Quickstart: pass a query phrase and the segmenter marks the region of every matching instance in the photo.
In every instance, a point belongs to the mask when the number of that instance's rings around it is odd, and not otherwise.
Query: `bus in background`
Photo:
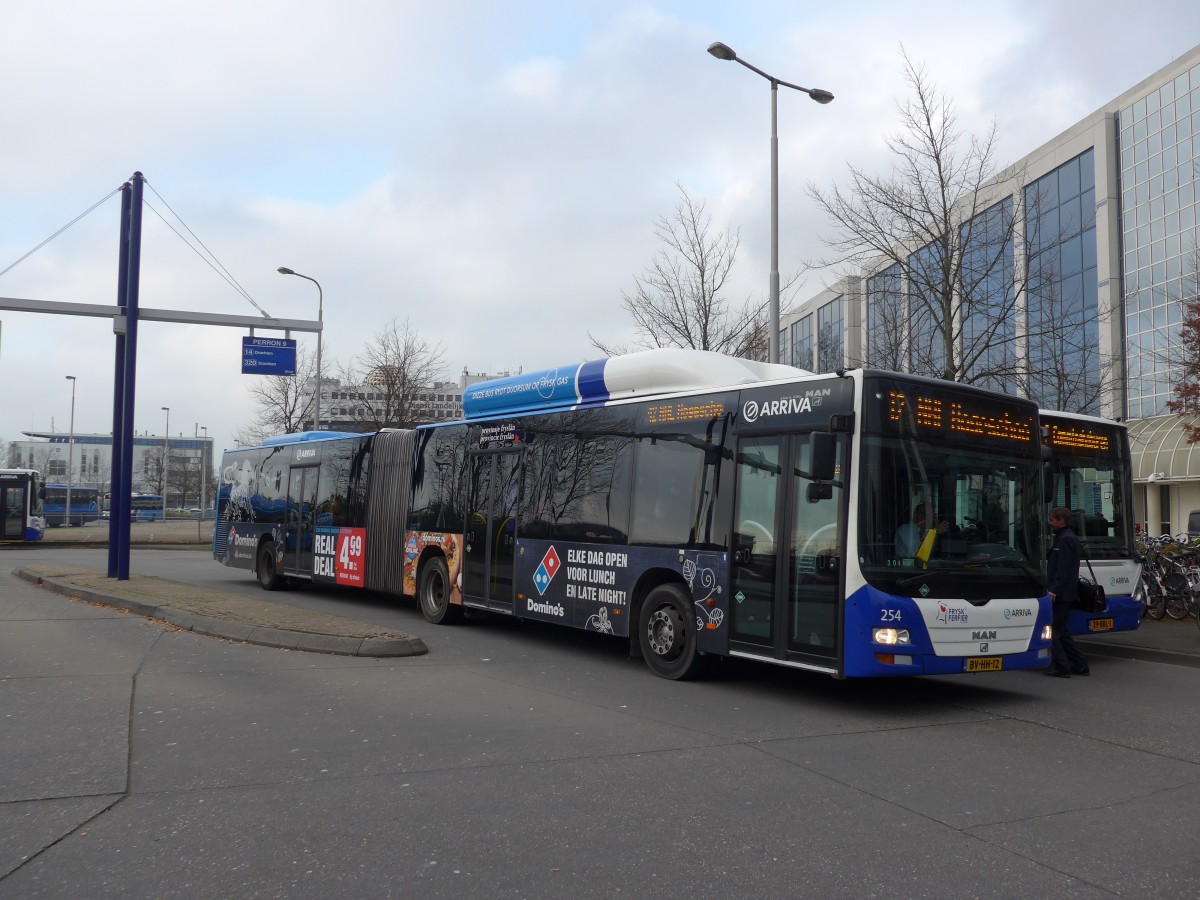
[[[4,521],[1,539],[5,542],[29,542],[41,540],[44,536],[45,522],[43,511],[43,488],[38,471],[26,469],[0,469],[0,491],[3,495],[3,505]]]
[[[1046,507],[1061,506],[1072,510],[1072,528],[1080,539],[1084,558],[1079,569],[1081,577],[1093,579],[1105,590],[1106,606],[1103,610],[1072,609],[1069,630],[1074,635],[1138,629],[1143,616],[1144,604],[1141,592],[1135,592],[1141,574],[1134,547],[1131,455],[1126,425],[1109,419],[1041,409],[1042,439],[1049,452],[1047,463],[1051,471]]]
[[[948,382],[870,370],[821,375],[699,351],[661,349],[472,385],[464,394],[465,420],[369,435],[294,434],[224,454],[213,548],[217,561],[254,571],[267,590],[298,581],[345,585],[416,597],[427,621],[450,624],[470,608],[623,637],[656,675],[673,679],[691,676],[704,656],[734,656],[849,678],[987,672],[1049,665],[1051,613],[1041,559],[1045,530],[1037,405],[1026,400]],[[1005,528],[977,526],[991,489],[1006,500]],[[923,505],[930,515],[911,546],[899,539]]]
[[[68,491],[67,484],[45,484],[43,508],[47,527],[66,525],[82,526],[101,517],[100,500],[100,493],[96,487],[70,486],[70,515],[66,512]]]
[[[163,520],[164,516],[163,504],[164,500],[162,495],[144,494],[134,494],[131,498],[131,521],[136,522],[159,521]]]

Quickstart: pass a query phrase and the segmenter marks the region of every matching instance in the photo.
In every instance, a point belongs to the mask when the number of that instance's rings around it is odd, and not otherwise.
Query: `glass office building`
[[[1173,396],[1184,302],[1200,293],[1200,233],[1197,183],[1200,179],[1200,45],[1007,168],[1005,177],[988,185],[988,206],[963,228],[962,349],[990,329],[1003,338],[991,352],[1015,354],[1019,375],[998,387],[1027,394],[1046,406],[1128,420],[1132,439],[1139,515],[1149,532],[1182,530],[1192,509],[1200,509],[1200,458],[1165,405]],[[821,372],[856,364],[925,372],[944,355],[927,317],[921,316],[920,266],[930,265],[930,247],[907,248],[907,267],[885,264],[834,284],[781,318],[782,360]],[[1008,360],[980,356],[971,366],[1004,368]],[[821,341],[835,321],[843,336],[837,343]]]

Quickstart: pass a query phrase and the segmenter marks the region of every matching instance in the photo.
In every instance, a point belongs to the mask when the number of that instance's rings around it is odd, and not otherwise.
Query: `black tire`
[[[257,574],[260,585],[264,590],[271,591],[280,590],[285,584],[286,579],[279,574],[276,562],[274,543],[269,540],[260,545],[257,564]]]
[[[452,624],[462,619],[463,607],[450,602],[451,594],[451,586],[446,562],[443,557],[437,556],[427,561],[420,569],[418,589],[418,597],[422,613],[426,620],[433,624]]]
[[[700,655],[697,650],[696,625],[693,604],[680,585],[668,584],[653,589],[643,604],[639,617],[639,631],[642,654],[649,668],[655,675],[672,680],[683,680],[693,675],[698,670]]]

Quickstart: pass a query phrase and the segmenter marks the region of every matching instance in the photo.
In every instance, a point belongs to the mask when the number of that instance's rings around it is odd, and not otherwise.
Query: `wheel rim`
[[[430,612],[435,613],[441,610],[445,602],[445,580],[441,577],[441,573],[436,568],[429,573],[426,579],[424,595],[426,607]]]
[[[647,641],[650,648],[655,655],[665,659],[678,654],[678,618],[671,607],[660,607],[651,614],[647,623]]]

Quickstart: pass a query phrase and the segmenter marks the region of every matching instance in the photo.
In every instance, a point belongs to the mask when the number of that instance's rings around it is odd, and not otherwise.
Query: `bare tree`
[[[57,478],[58,473],[58,466],[52,465],[58,452],[58,446],[47,443],[43,445],[38,445],[36,449],[32,449],[30,454],[31,462],[30,468],[41,473],[43,482],[49,482]],[[63,466],[62,473],[65,473],[65,457],[63,457]],[[51,469],[55,470],[53,477],[51,475]]]
[[[1015,205],[1005,184],[1026,185],[1022,170],[1008,169],[1001,178],[996,165],[997,130],[994,123],[982,139],[962,133],[952,103],[901,50],[911,97],[900,104],[901,129],[886,143],[895,160],[889,175],[877,177],[851,166],[849,188],[824,191],[810,184],[809,193],[831,219],[836,233],[826,241],[835,256],[821,265],[868,268],[867,364],[1004,389],[1029,386],[1020,342],[1041,348],[1041,355],[1063,363],[1080,362],[1080,353],[1054,355],[1053,344],[1061,350],[1078,342],[1087,317],[1081,307],[1066,318],[1045,314],[1046,293],[1059,282],[1058,247],[1091,224],[1073,221],[1042,233],[1040,209],[1048,202],[1036,188],[1025,189]],[[1060,372],[1049,393],[1056,395],[1084,374],[1077,370]],[[1016,264],[1018,243],[1023,240],[1025,267]],[[1020,227],[1022,221],[1033,223],[1029,234]],[[1041,385],[1054,373],[1039,372]]]
[[[643,274],[635,277],[635,290],[623,293],[622,305],[637,326],[632,348],[609,344],[588,333],[592,345],[609,356],[635,349],[680,347],[715,351],[750,359],[767,360],[769,323],[765,303],[755,304],[748,299],[735,308],[725,294],[740,244],[739,232],[727,230],[715,231],[703,201],[695,200],[682,185],[677,185],[680,196],[672,215],[659,217],[654,232],[663,246]],[[794,276],[784,286],[785,290],[796,282]]]
[[[312,389],[315,384],[315,364],[305,348],[298,346],[295,376],[255,376],[246,388],[256,406],[256,420],[237,430],[235,438],[241,445],[256,446],[267,436],[299,432],[315,420],[315,394]]]
[[[170,495],[184,507],[189,507],[189,499],[194,498],[196,507],[200,504],[201,467],[199,458],[172,451],[170,456],[168,477]]]
[[[368,341],[360,353],[342,373],[343,384],[356,386],[351,397],[345,399],[351,411],[348,418],[353,427],[365,431],[372,431],[387,427],[403,428],[429,421],[428,409],[419,396],[442,375],[444,368],[444,350],[440,343],[432,342],[419,334],[407,318],[402,324],[393,319]]]
[[[166,458],[166,449],[162,446],[157,446],[142,455],[141,481],[137,486],[141,492],[162,495],[165,488],[165,478],[168,467],[164,465]]]

